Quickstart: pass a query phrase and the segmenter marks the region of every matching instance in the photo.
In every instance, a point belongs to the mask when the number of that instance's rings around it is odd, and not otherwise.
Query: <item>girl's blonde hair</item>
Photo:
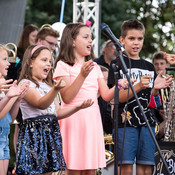
[[[2,44],[0,44],[0,50],[2,50],[2,49],[7,51],[8,55],[10,54],[10,49],[6,46]]]
[[[22,69],[20,73],[20,75],[18,81],[19,82],[23,79],[27,79],[31,81],[36,84],[37,87],[39,87],[39,83],[32,77],[32,73],[30,65],[31,65],[31,61],[36,59],[36,58],[40,53],[42,50],[46,50],[44,49],[51,51],[48,48],[42,45],[43,46],[38,47],[38,45],[32,45],[28,47],[25,52],[24,55],[22,63]],[[53,85],[52,76],[52,71],[50,71],[47,77],[47,78],[43,81],[47,84],[51,86]]]

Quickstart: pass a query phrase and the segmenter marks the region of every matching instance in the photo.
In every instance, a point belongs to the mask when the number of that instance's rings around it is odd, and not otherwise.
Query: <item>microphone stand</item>
[[[159,146],[155,137],[152,131],[149,123],[143,110],[137,95],[130,80],[130,77],[129,77],[127,68],[122,55],[119,51],[118,46],[118,45],[114,43],[115,47],[119,54],[119,58],[121,63],[123,75],[124,73],[128,81],[130,87],[133,93],[138,105],[141,112],[147,125],[149,131],[156,146],[162,160],[167,170],[168,174],[169,175],[170,175],[170,171],[169,170],[167,164],[164,159]],[[117,143],[118,139],[117,135],[118,127],[118,119],[116,119],[117,115],[118,115],[118,111],[118,107],[116,107],[118,105],[117,103],[119,103],[116,98],[119,97],[119,92],[116,88],[118,88],[118,81],[115,80],[117,85],[115,88],[115,94],[116,93],[114,97],[114,102],[117,102],[113,104],[117,105],[115,106],[114,116],[114,120],[115,138],[115,143]],[[118,157],[117,159],[118,154],[115,152],[113,153],[115,153],[114,158],[115,158],[114,175],[118,175]],[[115,145],[116,149],[117,149],[116,145],[118,144]],[[116,74],[118,75],[117,72]],[[128,59],[130,59],[129,57]],[[116,110],[115,108],[117,108]],[[117,125],[116,123],[117,121]],[[115,151],[115,149],[113,150]]]
[[[114,116],[113,114],[114,118],[114,141],[115,139],[114,143],[115,141],[114,152],[114,175],[118,175],[118,150],[117,152],[118,148],[118,143],[117,145],[118,137],[118,111],[119,99],[119,95],[118,80],[118,68],[115,63],[114,65],[113,63],[112,67],[114,72],[115,86],[114,101],[114,114],[113,112]]]

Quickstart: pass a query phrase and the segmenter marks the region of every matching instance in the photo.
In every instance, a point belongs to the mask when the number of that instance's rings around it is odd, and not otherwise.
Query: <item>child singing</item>
[[[59,125],[57,120],[63,118],[67,117],[80,109],[88,107],[93,104],[92,100],[88,99],[79,104],[66,109],[61,109],[58,102],[57,97],[59,90],[65,86],[65,82],[61,80],[52,83],[52,56],[50,50],[46,47],[42,45],[33,45],[29,46],[24,55],[21,73],[19,79],[19,83],[30,81],[30,86],[20,105],[22,113],[23,121],[21,124],[19,133],[18,138],[17,146],[16,163],[16,170],[17,174],[50,174],[59,170],[64,170],[66,167],[62,153],[62,143]]]

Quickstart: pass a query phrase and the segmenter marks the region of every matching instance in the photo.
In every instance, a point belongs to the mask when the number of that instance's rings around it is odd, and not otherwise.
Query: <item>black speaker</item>
[[[158,143],[163,156],[166,162],[171,175],[175,175],[175,142],[169,142],[159,141]],[[162,160],[158,151],[156,149],[155,156],[155,165],[153,169],[153,175],[166,175],[168,174],[165,166]]]

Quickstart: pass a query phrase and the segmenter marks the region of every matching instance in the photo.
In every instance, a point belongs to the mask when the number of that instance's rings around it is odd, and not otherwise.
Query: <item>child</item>
[[[24,120],[21,124],[18,137],[16,159],[16,174],[50,174],[59,170],[64,170],[66,166],[62,154],[62,146],[61,135],[59,130],[59,126],[57,120],[63,118],[67,117],[80,109],[91,106],[93,104],[92,100],[87,99],[87,100],[81,103],[66,109],[60,109],[59,104],[56,98],[59,90],[65,86],[65,82],[61,80],[60,81],[56,81],[52,84],[52,69],[51,65],[52,63],[51,54],[50,50],[46,47],[42,45],[33,45],[29,46],[24,55],[22,66],[22,68],[19,79],[20,84],[23,82],[29,81],[30,85],[29,89],[22,100],[20,106],[22,114],[23,120]]]
[[[66,175],[78,175],[83,174],[90,175],[94,175],[95,169],[106,166],[105,155],[103,130],[99,108],[97,98],[98,91],[104,100],[109,101],[114,97],[114,88],[108,89],[99,66],[91,60],[93,59],[91,32],[88,26],[84,24],[80,23],[69,23],[64,29],[60,45],[60,50],[58,58],[56,61],[56,69],[53,78],[58,80],[62,79],[66,82],[66,86],[60,90],[63,101],[62,105],[65,109],[69,106],[73,106],[85,99],[92,98],[94,103],[90,108],[84,109],[74,114],[69,118],[60,121],[61,125],[61,132],[63,140],[63,152],[65,159],[67,167],[66,171]],[[127,88],[127,82],[125,79],[124,81],[120,81],[121,85]],[[123,84],[126,83],[126,86]]]
[[[122,164],[121,169],[121,175],[133,175],[133,165],[136,157],[137,170],[137,174],[143,174],[151,175],[151,169],[154,164],[154,158],[155,146],[152,138],[146,125],[146,123],[141,113],[137,103],[130,88],[129,91],[129,101],[127,105],[126,103],[128,94],[128,90],[123,89],[119,91],[119,103],[120,101],[118,112],[118,163]],[[162,72],[156,77],[156,73],[153,65],[140,57],[139,54],[142,48],[144,39],[144,34],[145,30],[143,24],[136,20],[131,19],[123,22],[121,29],[121,35],[120,40],[126,51],[129,57],[129,58],[124,57],[124,60],[128,69],[130,69],[131,73],[131,77],[137,80],[133,85],[134,89],[136,92],[145,114],[151,126],[153,133],[155,133],[155,124],[154,115],[148,107],[149,102],[151,93],[154,95],[158,95],[158,89],[166,87],[173,82],[171,76],[166,78],[161,78]],[[108,82],[109,85],[114,85],[114,79],[112,66],[109,71],[109,75]],[[124,74],[120,68],[120,78],[124,78]],[[124,145],[123,144],[124,130],[124,126],[126,122]],[[121,68],[120,61],[119,63],[118,63]]]
[[[166,60],[164,52],[160,51],[156,52],[155,52],[152,59],[152,62],[154,66],[156,72],[159,73],[161,71],[163,71],[163,75],[166,75],[166,69],[169,65],[167,60]]]
[[[169,54],[165,52],[164,54],[166,59],[170,65],[175,65],[175,55],[173,54]]]
[[[7,173],[10,156],[9,151],[9,141],[8,137],[10,132],[10,125],[14,120],[16,117],[19,107],[20,101],[23,95],[27,89],[27,84],[24,84],[20,86],[15,85],[17,84],[16,80],[12,85],[10,84],[6,85],[6,83],[9,83],[13,81],[11,80],[5,80],[3,77],[7,76],[8,69],[10,64],[8,61],[8,50],[5,46],[1,45],[0,46],[0,95],[0,169],[1,175],[6,175]],[[6,96],[5,92],[7,92]],[[8,90],[6,89],[9,88]]]

